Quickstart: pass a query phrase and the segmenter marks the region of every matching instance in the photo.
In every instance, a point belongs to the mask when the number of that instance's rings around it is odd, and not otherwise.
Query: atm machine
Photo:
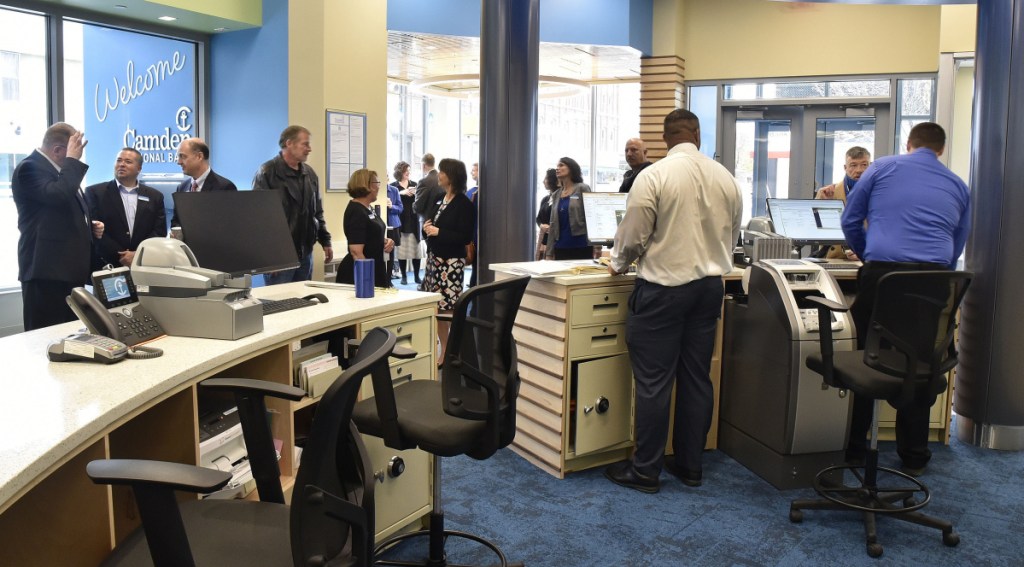
[[[781,490],[811,486],[818,471],[843,460],[849,424],[851,397],[846,391],[825,386],[821,376],[805,366],[807,355],[819,352],[819,324],[831,324],[836,352],[856,349],[855,330],[849,313],[836,313],[831,321],[819,323],[817,310],[807,297],[818,296],[843,303],[843,294],[836,282],[825,270],[811,262],[791,258],[756,261],[744,275],[745,295],[728,297],[725,304],[725,331],[719,419],[719,449]]]

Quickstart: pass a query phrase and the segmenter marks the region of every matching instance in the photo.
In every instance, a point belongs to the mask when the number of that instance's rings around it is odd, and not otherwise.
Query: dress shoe
[[[611,465],[605,469],[604,474],[611,481],[621,486],[652,494],[658,492],[660,488],[660,483],[658,478],[640,474],[633,466],[632,462],[625,461]]]
[[[678,467],[675,462],[671,457],[667,457],[664,462],[664,466],[667,472],[678,478],[686,485],[692,487],[698,487],[702,485],[702,471],[694,471]]]
[[[899,470],[905,474],[916,478],[924,474],[926,468],[926,464],[919,467],[913,467],[906,464],[902,464]]]

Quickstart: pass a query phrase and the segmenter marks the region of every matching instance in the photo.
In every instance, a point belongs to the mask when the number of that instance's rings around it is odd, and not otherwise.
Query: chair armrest
[[[306,396],[306,392],[299,388],[289,385],[261,380],[238,378],[211,378],[201,382],[200,386],[205,388],[254,393],[295,401],[300,401]]]
[[[836,302],[820,296],[810,296],[805,298],[809,302],[818,304],[818,307],[824,307],[830,311],[839,312],[845,312],[849,311],[849,307],[841,303]]]
[[[417,351],[396,345],[393,350],[390,356],[397,359],[412,359],[419,355]],[[349,339],[347,343],[349,350],[349,355],[353,356],[360,346],[362,341],[359,339]]]
[[[439,321],[453,322],[453,313],[448,312],[446,313],[436,313],[436,319]]]
[[[222,488],[231,480],[231,474],[224,471],[171,462],[127,459],[94,460],[88,464],[86,470],[88,476],[97,484],[124,485],[147,484],[166,487],[172,490],[177,490],[201,493],[209,493]]]

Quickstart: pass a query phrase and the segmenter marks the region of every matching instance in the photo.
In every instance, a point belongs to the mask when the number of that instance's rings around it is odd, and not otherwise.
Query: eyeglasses
[[[376,181],[371,181],[370,184],[373,185],[380,185],[381,183],[382,182],[378,180]]]

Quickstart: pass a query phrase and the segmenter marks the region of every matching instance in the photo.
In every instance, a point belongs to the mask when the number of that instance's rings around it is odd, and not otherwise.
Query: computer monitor
[[[775,232],[792,240],[795,245],[819,245],[844,244],[845,240],[841,225],[841,217],[843,210],[843,202],[839,200],[809,199],[791,199],[767,198],[768,212],[774,226]]]
[[[629,194],[614,192],[582,192],[582,196],[585,218],[587,226],[588,240],[590,245],[601,245],[612,246],[618,225],[624,216],[626,208],[626,199]]]
[[[278,191],[245,191],[177,192],[172,195],[181,226],[183,239],[192,251],[201,267],[226,272],[234,276],[265,273],[298,268],[299,262]]]

